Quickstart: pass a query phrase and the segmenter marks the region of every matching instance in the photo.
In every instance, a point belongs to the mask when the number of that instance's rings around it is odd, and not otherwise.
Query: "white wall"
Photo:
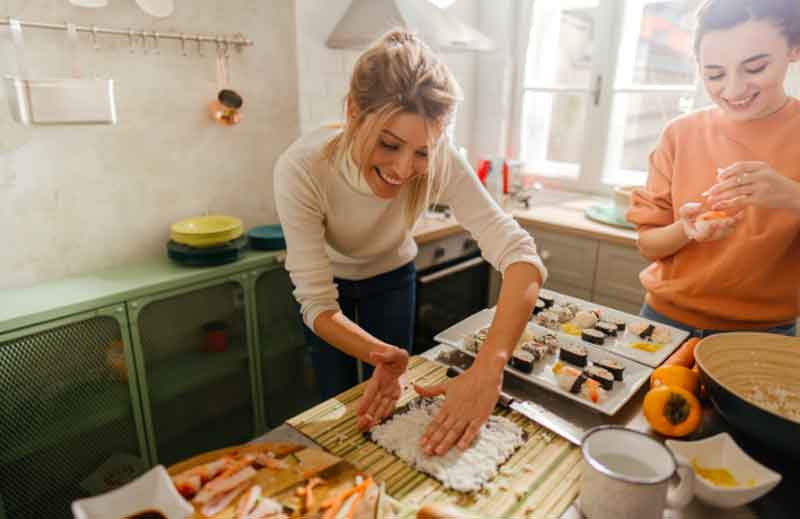
[[[244,97],[243,122],[232,129],[215,126],[207,116],[206,105],[217,92],[213,48],[205,46],[205,57],[198,57],[192,44],[189,57],[180,56],[179,42],[161,41],[161,55],[128,52],[126,38],[100,37],[101,50],[93,50],[86,34],[81,36],[80,61],[82,70],[115,79],[119,120],[116,126],[25,128],[11,121],[3,91],[0,97],[0,288],[32,284],[44,280],[135,261],[163,253],[170,223],[187,216],[212,212],[240,215],[247,226],[277,222],[272,200],[272,166],[277,157],[299,134],[294,4],[290,1],[236,0],[178,0],[172,16],[155,20],[138,9],[133,0],[111,0],[105,9],[74,8],[65,0],[0,0],[0,16],[59,23],[67,20],[78,24],[195,33],[244,33],[257,43],[231,59],[234,86]],[[25,32],[30,73],[37,76],[67,75],[66,32],[29,30]],[[7,30],[0,26],[0,74],[12,71],[13,55]]]
[[[360,52],[330,49],[325,46],[325,41],[349,5],[350,0],[325,0],[325,9],[320,9],[320,0],[296,0],[297,40],[299,79],[301,131],[306,132],[322,123],[342,120],[344,99],[353,66]],[[475,84],[476,55],[472,53],[449,53],[442,56],[464,91],[464,100],[458,108],[455,136],[457,144],[467,149],[472,163],[477,162],[472,150],[472,129],[475,122],[475,106],[477,94]],[[473,27],[477,26],[479,0],[457,0],[447,11]]]

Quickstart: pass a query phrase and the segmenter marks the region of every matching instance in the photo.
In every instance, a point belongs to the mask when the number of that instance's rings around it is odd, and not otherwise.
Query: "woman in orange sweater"
[[[697,12],[694,48],[707,93],[715,106],[676,119],[668,125],[650,159],[650,170],[646,188],[635,193],[627,219],[638,227],[640,252],[654,262],[639,275],[647,294],[642,316],[687,330],[699,338],[720,331],[755,330],[794,335],[800,292],[800,100],[785,94],[784,83],[789,66],[800,59],[800,9],[797,0],[707,0]]]

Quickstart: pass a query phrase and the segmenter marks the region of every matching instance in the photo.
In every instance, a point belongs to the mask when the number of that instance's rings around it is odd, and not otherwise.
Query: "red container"
[[[227,338],[226,333],[227,327],[226,323],[219,321],[215,321],[203,324],[204,338],[204,349],[209,352],[224,352],[227,348]]]

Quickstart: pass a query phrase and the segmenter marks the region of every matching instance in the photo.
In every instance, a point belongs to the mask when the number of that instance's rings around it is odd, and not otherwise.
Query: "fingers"
[[[378,411],[375,417],[375,421],[385,418],[390,415],[394,408],[396,401],[397,400],[387,396],[385,396],[381,399],[381,403],[378,409]]]
[[[427,397],[432,397],[440,395],[445,394],[448,386],[444,383],[425,387],[415,384],[414,383],[414,388],[417,393],[422,396]]]
[[[726,180],[742,173],[753,172],[769,167],[766,163],[758,161],[742,161],[733,164],[725,168],[718,169],[718,178],[721,180]]]
[[[438,454],[438,450],[444,439],[448,437],[452,429],[458,425],[458,421],[451,415],[445,415],[446,411],[442,410],[440,414],[444,415],[442,419],[438,421],[434,419],[430,424],[422,440],[422,447],[428,455]]]
[[[469,424],[461,438],[458,443],[458,447],[463,450],[467,449],[473,442],[476,438],[480,431],[481,425],[478,420],[472,420]]]
[[[364,414],[369,408],[373,402],[377,393],[377,381],[371,378],[366,387],[364,394],[360,400],[356,412],[359,416]]]
[[[429,423],[420,439],[420,447],[426,448],[435,435],[440,432],[440,431],[448,419],[448,415],[446,413],[446,409],[440,409],[439,411]]]
[[[463,435],[467,427],[467,423],[463,420],[456,423],[452,426],[438,443],[437,445],[431,445],[431,449],[434,454],[441,456],[446,454],[456,443]]]

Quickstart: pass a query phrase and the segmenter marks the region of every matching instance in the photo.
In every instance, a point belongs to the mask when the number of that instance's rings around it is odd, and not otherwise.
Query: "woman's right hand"
[[[406,371],[409,355],[404,349],[392,347],[381,352],[372,352],[369,359],[375,366],[372,376],[366,386],[365,392],[357,408],[358,428],[362,430],[370,428],[377,424],[384,418],[390,415],[402,392],[402,385],[400,378]]]
[[[697,217],[705,212],[701,203],[691,202],[685,204],[679,208],[679,218],[683,225],[684,232],[689,239],[699,242],[705,242],[719,240],[725,238],[734,232],[736,224],[742,219],[743,214],[739,213],[733,217],[717,220],[710,221],[707,226],[699,227],[696,224]]]

